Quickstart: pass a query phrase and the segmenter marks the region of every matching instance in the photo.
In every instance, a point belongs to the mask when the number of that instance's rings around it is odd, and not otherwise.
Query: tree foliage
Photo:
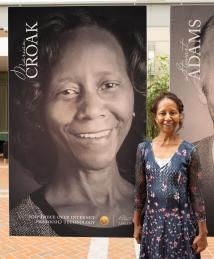
[[[164,92],[169,90],[169,60],[168,56],[159,56],[154,59],[154,60],[149,62],[148,64],[147,91],[147,139],[151,139],[155,137],[156,131],[154,123],[153,116],[151,112],[151,108],[154,100],[161,92]],[[153,68],[155,68],[153,74],[152,72]]]

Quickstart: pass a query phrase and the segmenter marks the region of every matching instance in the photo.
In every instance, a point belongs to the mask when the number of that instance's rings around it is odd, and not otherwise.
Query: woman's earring
[[[133,112],[132,115],[132,117],[135,117],[135,112]]]

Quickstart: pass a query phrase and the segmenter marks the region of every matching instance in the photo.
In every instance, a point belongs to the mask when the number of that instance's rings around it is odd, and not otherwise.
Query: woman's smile
[[[100,130],[102,131],[93,132],[81,133],[74,135],[79,138],[90,139],[98,139],[105,138],[110,135],[110,134],[112,130]]]
[[[162,124],[165,126],[171,126],[175,123],[169,122],[167,122]]]
[[[99,152],[103,151],[100,149],[104,147],[107,148],[109,144],[110,146],[111,144],[111,143],[116,136],[116,129],[114,128],[110,129],[91,132],[83,132],[85,133],[74,134],[70,133],[70,137],[71,135],[80,145],[84,146],[84,147],[86,150],[92,147],[92,146],[96,147],[101,151]],[[115,140],[116,142],[116,139]]]

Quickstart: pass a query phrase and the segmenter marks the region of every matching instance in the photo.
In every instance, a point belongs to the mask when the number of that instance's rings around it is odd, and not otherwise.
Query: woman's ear
[[[153,120],[156,125],[157,125],[157,120],[155,115],[153,115]]]
[[[183,122],[184,116],[182,112],[181,114],[180,112],[179,117],[180,122]]]
[[[194,79],[192,78],[191,80],[194,88],[196,89],[198,97],[200,101],[203,105],[206,105],[207,103],[207,99],[204,93],[203,88],[204,87],[203,84],[202,80],[201,80],[194,78]]]

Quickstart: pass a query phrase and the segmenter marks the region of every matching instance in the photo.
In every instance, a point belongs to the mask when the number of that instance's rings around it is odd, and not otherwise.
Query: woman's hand
[[[142,243],[141,242],[141,239],[142,227],[140,224],[139,226],[135,226],[134,229],[134,235],[133,236],[138,244]]]
[[[206,249],[206,248],[208,245],[207,240],[207,236],[205,235],[200,235],[196,236],[193,242],[192,247],[196,253],[199,253]]]

